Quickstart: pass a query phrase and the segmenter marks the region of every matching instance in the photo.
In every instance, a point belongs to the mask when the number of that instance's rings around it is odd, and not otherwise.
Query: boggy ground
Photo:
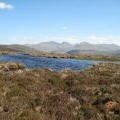
[[[83,71],[76,72],[68,70],[64,70],[62,71],[56,72],[46,69],[40,69],[26,70],[22,64],[16,63],[0,63],[0,74],[0,120],[120,120],[120,65],[111,63],[103,63],[94,66]]]
[[[120,55],[99,55],[95,54],[97,55],[93,54],[77,54],[79,55],[75,54],[65,54],[55,53],[41,52],[31,52],[26,54],[29,54],[27,55],[36,56],[42,56],[52,58],[59,58],[74,59],[89,60],[96,60],[111,61],[120,61]]]

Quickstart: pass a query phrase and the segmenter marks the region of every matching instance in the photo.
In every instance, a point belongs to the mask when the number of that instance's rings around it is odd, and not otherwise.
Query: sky
[[[89,42],[95,44],[100,44],[104,43],[109,44],[115,44],[120,45],[120,0],[0,0],[0,44],[34,44],[42,42],[50,41],[61,42],[69,42],[74,44],[76,43],[85,42]]]

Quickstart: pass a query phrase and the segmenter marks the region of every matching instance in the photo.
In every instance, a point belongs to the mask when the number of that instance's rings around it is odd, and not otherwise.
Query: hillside
[[[17,44],[12,44],[14,45],[0,45],[0,51],[5,52],[27,52],[36,51],[34,49],[26,46]]]
[[[119,96],[120,90],[120,65],[116,64],[108,63],[96,65],[83,71],[77,72],[68,70],[64,70],[60,72],[56,72],[46,69],[41,69],[25,70],[22,64],[14,63],[0,63],[0,119],[3,120],[119,120],[120,118],[120,94]]]
[[[14,48],[9,48],[9,46],[5,45],[0,45],[0,51],[7,51],[14,52],[19,50],[15,50]]]

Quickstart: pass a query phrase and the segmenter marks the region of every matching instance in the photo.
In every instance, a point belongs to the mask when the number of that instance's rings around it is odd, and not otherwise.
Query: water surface
[[[27,55],[23,55],[19,54],[21,55],[1,55],[0,57],[0,61],[7,62],[22,62],[26,67],[27,68],[48,68],[56,71],[64,69],[80,70],[83,70],[85,68],[92,66],[92,65],[100,63],[102,61],[88,60],[82,60],[70,59],[56,58],[58,59],[54,58],[40,57],[35,57]]]

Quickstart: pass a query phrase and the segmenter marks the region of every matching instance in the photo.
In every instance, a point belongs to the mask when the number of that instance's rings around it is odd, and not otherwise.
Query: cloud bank
[[[11,5],[3,2],[0,2],[0,9],[5,10],[5,9],[9,10],[15,8]]]
[[[76,36],[78,35],[74,36],[76,35],[70,36],[58,36],[54,35],[56,36],[52,35],[54,36],[39,37],[31,36],[24,36],[4,37],[6,36],[2,37],[0,35],[0,45],[1,43],[14,44],[36,44],[42,42],[46,42],[50,41],[61,42],[59,43],[64,42],[68,42],[74,44],[84,42],[86,42],[94,44],[115,44],[120,46],[120,36],[99,36],[95,35],[85,36]],[[3,40],[5,41],[2,41]]]
[[[49,41],[64,42],[64,41],[67,42],[74,44],[77,43],[86,42],[94,44],[113,44],[120,45],[120,36],[99,36],[95,35],[85,36],[79,36],[75,35],[77,36],[73,35],[75,36],[56,36],[48,37],[47,40]]]

